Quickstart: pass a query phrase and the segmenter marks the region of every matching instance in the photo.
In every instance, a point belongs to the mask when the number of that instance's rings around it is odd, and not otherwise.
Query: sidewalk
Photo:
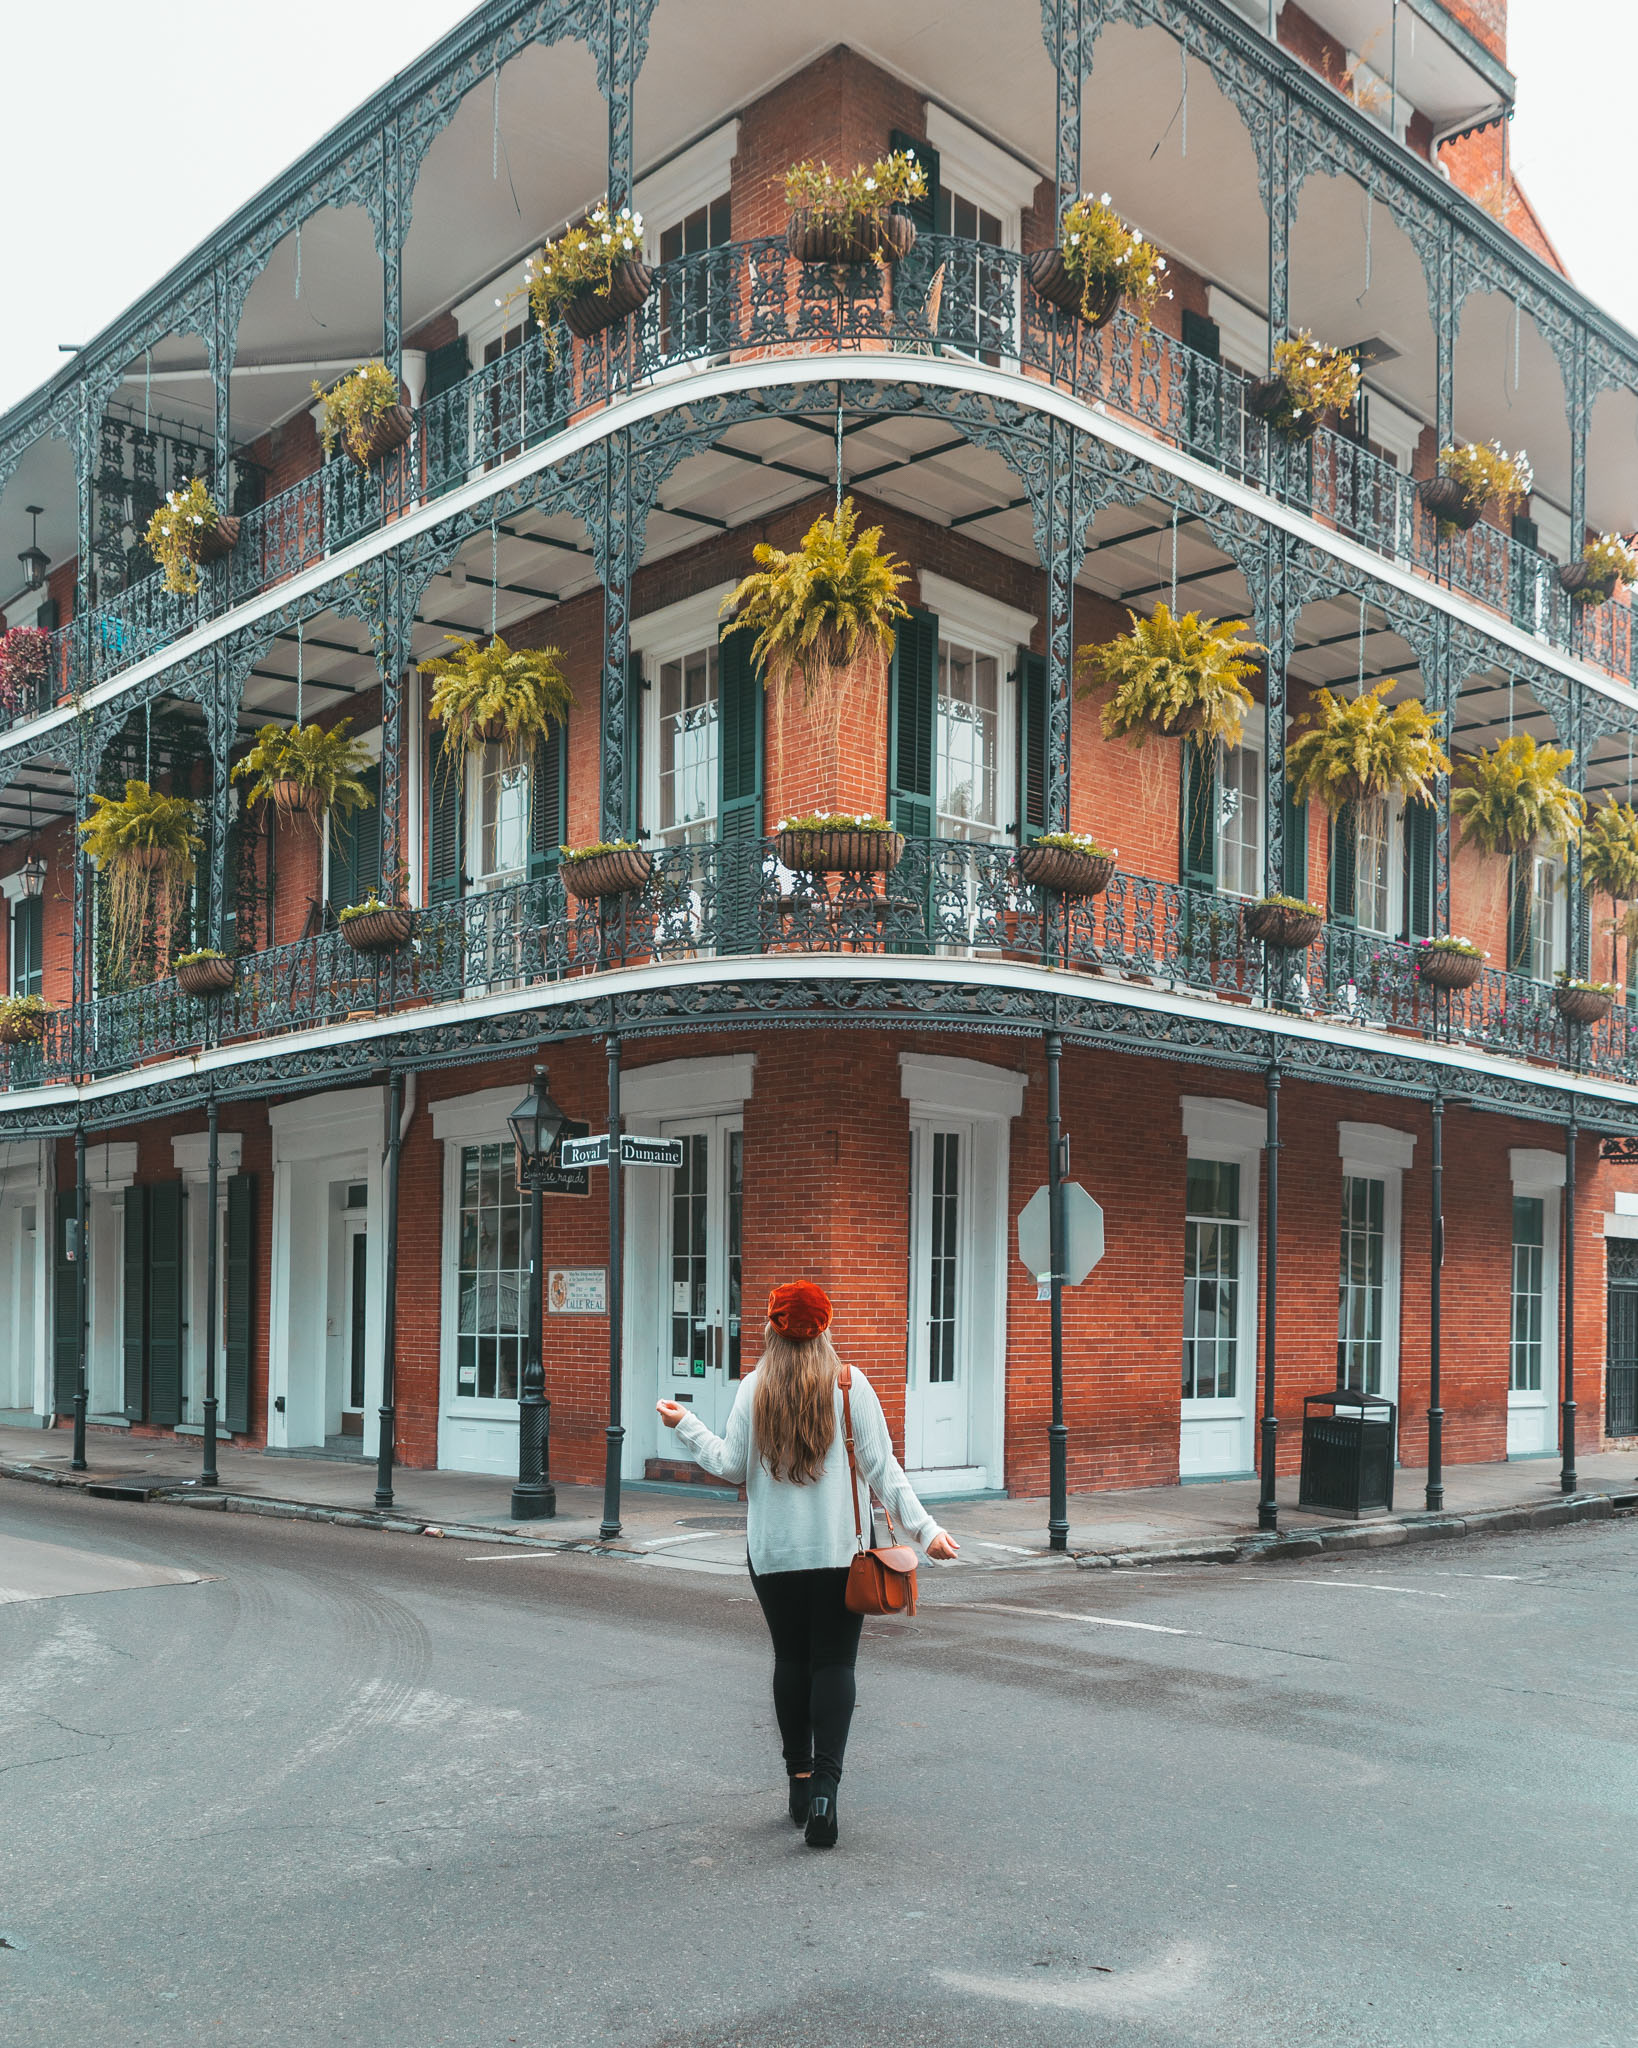
[[[736,1571],[744,1568],[744,1505],[729,1490],[625,1484],[620,1538],[600,1543],[601,1491],[587,1486],[559,1485],[554,1520],[517,1523],[510,1516],[510,1481],[493,1475],[399,1469],[391,1511],[374,1509],[375,1464],[224,1448],[218,1458],[220,1486],[214,1493],[198,1489],[199,1446],[93,1431],[88,1435],[88,1473],[70,1474],[70,1432],[0,1428],[0,1477],[186,1502],[197,1507],[311,1518],[417,1534],[425,1532],[621,1553],[653,1565]],[[1603,1517],[1638,1510],[1638,1451],[1593,1454],[1578,1461],[1579,1493],[1562,1495],[1556,1457],[1446,1468],[1444,1512],[1424,1513],[1425,1472],[1404,1468],[1395,1473],[1396,1512],[1355,1521],[1298,1512],[1296,1475],[1280,1480],[1278,1540],[1257,1533],[1258,1482],[1249,1479],[1071,1496],[1068,1559],[1047,1550],[1045,1499],[990,1499],[934,1505],[961,1545],[965,1567],[1012,1570],[1076,1564],[1093,1568],[1175,1559],[1223,1562],[1366,1547]]]

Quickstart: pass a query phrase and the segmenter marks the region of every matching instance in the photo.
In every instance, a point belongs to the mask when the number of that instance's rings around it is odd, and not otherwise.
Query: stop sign
[[[1063,1183],[1065,1231],[1063,1280],[1070,1285],[1080,1285],[1103,1257],[1105,1247],[1103,1210],[1078,1181]],[[1050,1188],[1043,1185],[1032,1195],[1018,1216],[1018,1256],[1038,1279],[1051,1273],[1050,1212]]]

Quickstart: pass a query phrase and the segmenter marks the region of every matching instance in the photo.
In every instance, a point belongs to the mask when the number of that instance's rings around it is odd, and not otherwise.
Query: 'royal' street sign
[[[609,1137],[605,1134],[563,1139],[559,1148],[559,1164],[566,1169],[607,1166],[609,1158]]]
[[[619,1141],[619,1159],[622,1166],[649,1166],[679,1168],[683,1162],[683,1143],[681,1139],[668,1139],[622,1134]],[[610,1138],[605,1134],[562,1140],[559,1152],[560,1164],[565,1168],[606,1167],[610,1162]]]

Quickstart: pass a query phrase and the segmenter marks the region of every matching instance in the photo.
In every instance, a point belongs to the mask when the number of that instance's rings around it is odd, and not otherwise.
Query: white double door
[[[741,1291],[743,1224],[743,1123],[738,1114],[661,1122],[660,1135],[682,1141],[682,1166],[664,1170],[657,1234],[659,1293],[656,1371],[658,1397],[685,1403],[712,1431],[721,1434],[743,1373],[755,1368],[759,1325],[747,1333],[742,1330]]]

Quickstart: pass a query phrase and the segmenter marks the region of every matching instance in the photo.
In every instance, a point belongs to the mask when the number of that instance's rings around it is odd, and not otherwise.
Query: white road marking
[[[1424,1597],[1448,1599],[1451,1595],[1439,1591],[1360,1581],[1339,1577],[1297,1577],[1293,1575],[1285,1583],[1300,1583],[1409,1595],[1413,1597]]]
[[[521,1547],[501,1553],[485,1554],[464,1559],[467,1563],[480,1562],[512,1561],[529,1560],[534,1561],[560,1554],[554,1550],[525,1548]]]
[[[1482,1580],[1498,1581],[1515,1583],[1521,1582],[1523,1575],[1485,1573],[1467,1573],[1451,1571],[1435,1571],[1432,1575]]]
[[[1191,1636],[1197,1631],[1144,1622],[1061,1610],[1050,1610],[992,1602],[951,1603],[942,1604],[972,1612],[1012,1614],[1029,1618],[1051,1619],[1178,1636]]]
[[[644,1543],[643,1548],[650,1551],[681,1544],[710,1540],[714,1537],[731,1536],[737,1532],[719,1529],[705,1531],[659,1539],[649,1539]]]
[[[978,1547],[1009,1552],[1020,1555],[1033,1556],[1039,1553],[1029,1547],[988,1540],[980,1539]]]

